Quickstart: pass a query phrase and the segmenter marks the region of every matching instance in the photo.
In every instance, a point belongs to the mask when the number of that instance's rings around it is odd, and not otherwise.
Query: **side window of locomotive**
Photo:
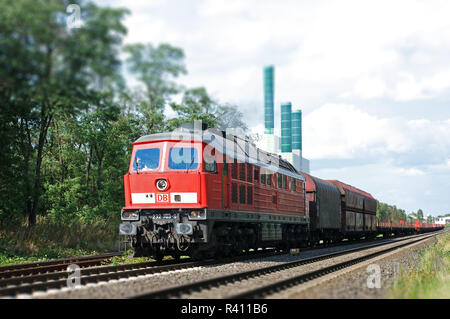
[[[259,171],[260,170],[256,169],[254,171],[254,179],[255,183],[258,183],[259,181]]]
[[[262,173],[261,173],[260,177],[261,175],[261,184],[265,184],[266,182],[266,174]]]
[[[247,182],[252,182],[253,170],[253,168],[251,164],[247,164],[246,167],[247,165]]]
[[[267,185],[270,186],[271,186],[271,177],[272,175],[271,174],[267,174]]]
[[[246,199],[245,195],[246,195],[245,193],[246,189],[245,185],[239,185],[239,202],[240,204],[244,204],[246,203]]]
[[[171,169],[179,170],[198,169],[199,164],[198,159],[198,149],[191,147],[171,147],[169,154],[169,160],[168,167]]]
[[[252,186],[247,186],[247,204],[252,205],[253,203],[253,190]]]
[[[231,196],[232,200],[233,203],[237,203],[238,199],[237,183],[236,185],[236,183],[232,183],[232,192]]]
[[[277,174],[277,182],[278,188],[282,188],[282,176],[281,174]]]
[[[282,178],[283,189],[287,189],[287,176],[285,175],[283,175]]]
[[[231,174],[233,179],[237,179],[237,165],[236,161],[233,161],[231,164],[232,168],[230,169],[232,170]]]
[[[228,175],[228,162],[227,164],[226,160],[224,160],[223,167],[223,175],[226,176]]]
[[[155,170],[159,167],[160,152],[160,148],[153,148],[149,149],[141,149],[136,151],[135,156],[133,163],[133,171],[137,171],[141,172]]]
[[[217,172],[217,165],[215,155],[205,155],[204,158],[204,168],[206,172],[218,173]]]
[[[292,188],[291,186],[292,191],[294,191],[295,193],[296,189],[296,181],[294,178],[292,181]]]
[[[241,181],[245,181],[245,163],[239,163],[239,178]]]

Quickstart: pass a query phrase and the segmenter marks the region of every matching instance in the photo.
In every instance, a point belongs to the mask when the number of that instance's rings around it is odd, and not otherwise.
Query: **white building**
[[[436,217],[436,219],[435,219],[437,224],[445,225],[446,224],[450,224],[450,217]]]
[[[281,138],[274,134],[264,134],[261,139],[257,144],[258,147],[268,152],[280,155],[284,159],[291,163],[298,171],[301,171],[309,174],[310,168],[309,159],[303,158],[300,150],[294,150],[289,153],[285,153],[281,152]]]

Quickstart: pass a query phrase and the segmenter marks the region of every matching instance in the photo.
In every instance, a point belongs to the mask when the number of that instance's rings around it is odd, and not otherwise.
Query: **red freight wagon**
[[[342,226],[342,232],[346,234],[345,236],[351,238],[358,238],[363,236],[368,237],[372,237],[376,236],[376,208],[377,204],[372,195],[355,187],[336,180],[330,180],[330,182],[337,186],[341,194]]]
[[[325,242],[330,242],[340,240],[342,239],[341,226],[341,195],[339,189],[332,183],[302,172],[301,174],[306,178],[306,192],[309,203],[310,230],[311,232],[311,241],[316,243],[322,240]]]

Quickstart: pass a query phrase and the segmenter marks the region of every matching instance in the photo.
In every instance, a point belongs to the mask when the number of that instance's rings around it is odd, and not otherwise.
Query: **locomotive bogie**
[[[271,247],[282,247],[287,244],[290,248],[296,245],[307,246],[309,238],[308,218],[304,216],[295,216],[249,212],[209,210],[201,210],[140,210],[138,221],[132,221],[124,220],[120,227],[121,234],[131,236],[133,248],[139,252],[136,256],[146,255],[150,256],[155,255],[159,252],[167,254],[181,254],[194,256],[198,251],[214,254],[219,253],[222,249],[228,250],[229,243],[240,248],[233,252],[238,253],[243,250]],[[192,212],[196,212],[196,216],[192,218]]]

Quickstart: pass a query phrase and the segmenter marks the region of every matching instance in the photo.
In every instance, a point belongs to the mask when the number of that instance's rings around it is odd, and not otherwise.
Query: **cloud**
[[[415,168],[407,168],[409,169],[402,168],[398,168],[397,170],[399,174],[407,176],[418,176],[425,175],[425,172],[419,169]]]
[[[444,163],[450,155],[450,119],[433,121],[425,119],[415,120],[409,120],[400,117],[394,118],[383,118],[365,112],[351,104],[325,104],[325,105],[307,114],[304,118],[304,145],[305,155],[313,160],[330,158],[345,159],[376,159],[389,158],[403,164],[407,165],[415,162],[415,159],[420,158],[421,165],[436,163],[436,160]]]
[[[129,2],[122,0],[98,1],[98,3],[129,7],[132,12],[125,22],[129,30],[125,43],[136,42],[169,43],[182,47],[185,51],[189,74],[178,80],[189,87],[203,85],[221,101],[238,101],[244,105],[262,102],[261,68],[267,64],[275,64],[276,103],[288,100],[308,111],[327,102],[355,103],[355,99],[367,100],[385,98],[400,102],[423,100],[450,96],[450,18],[450,1],[437,1],[406,0],[369,2],[356,0],[303,2],[286,0],[281,3],[277,1],[204,0],[200,1],[160,0]],[[413,105],[411,111],[420,114],[424,112],[420,105]],[[244,112],[247,121],[252,126],[258,124]]]
[[[411,209],[423,208],[424,189],[431,193],[426,202],[428,209],[436,211],[449,208],[449,198],[444,194],[450,187],[450,110],[448,104],[450,94],[450,2],[443,0],[382,0],[374,2],[355,0],[327,1],[269,0],[265,1],[249,0],[153,0],[149,1],[97,0],[97,4],[128,7],[133,13],[124,20],[129,31],[125,43],[150,42],[154,44],[165,42],[184,48],[189,75],[178,78],[186,87],[204,86],[218,100],[237,104],[250,128],[262,131],[263,115],[263,97],[262,66],[269,64],[275,65],[275,132],[279,131],[281,101],[292,101],[294,109],[302,108],[304,116],[304,150],[306,157],[311,159],[312,172],[326,178],[339,178],[371,191],[381,200]]]
[[[207,17],[211,17],[218,16],[228,15],[240,13],[246,9],[248,9],[249,2],[238,0],[206,0],[201,2],[199,9],[199,15]]]
[[[409,212],[416,211],[420,208],[426,213],[430,213],[435,216],[449,212],[448,205],[448,189],[450,189],[450,171],[447,167],[446,171],[436,167],[430,167],[426,173],[422,174],[406,174],[396,166],[388,162],[380,162],[349,167],[323,168],[314,170],[314,175],[324,179],[337,179],[349,184],[356,186],[372,194],[377,200],[394,205]]]

